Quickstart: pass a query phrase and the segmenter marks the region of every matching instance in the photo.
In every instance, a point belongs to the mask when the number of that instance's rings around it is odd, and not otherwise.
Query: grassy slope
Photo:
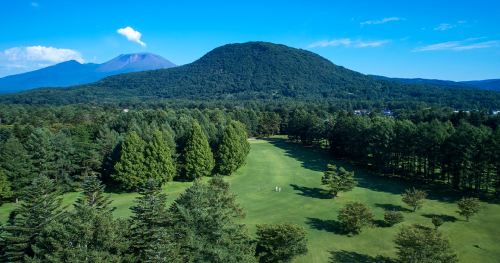
[[[278,223],[284,221],[292,221],[304,227],[309,233],[309,252],[307,256],[299,258],[296,262],[389,262],[394,256],[395,249],[392,241],[400,226],[369,229],[357,236],[349,237],[337,233],[336,226],[337,211],[345,200],[360,200],[368,204],[376,215],[375,220],[382,221],[385,209],[391,209],[395,206],[400,210],[407,210],[399,194],[411,186],[408,182],[395,179],[380,178],[363,170],[331,160],[328,156],[296,144],[285,143],[280,139],[251,141],[252,150],[248,158],[248,164],[228,179],[247,213],[247,217],[243,221],[251,228],[251,233],[255,233],[255,223]],[[461,196],[451,191],[436,190],[431,185],[424,188],[430,193],[423,209],[415,213],[404,211],[407,223],[419,223],[432,227],[431,220],[433,215],[447,214],[447,222],[440,228],[451,241],[452,245],[459,255],[460,262],[492,262],[500,257],[500,231],[498,224],[500,217],[500,205],[486,202],[481,203],[483,210],[480,215],[473,217],[469,223],[455,213],[456,207],[455,203]],[[323,169],[328,163],[338,165],[354,171],[359,184],[353,192],[345,193],[335,199],[330,199],[319,183]],[[117,216],[130,216],[128,208],[135,193],[114,195]],[[166,189],[170,196],[172,202],[189,183],[175,182]],[[13,205],[0,206],[0,221],[4,222]],[[65,199],[66,203],[74,199],[77,194],[69,194]],[[274,192],[276,186],[283,188],[281,193]],[[478,244],[485,249],[473,247]]]

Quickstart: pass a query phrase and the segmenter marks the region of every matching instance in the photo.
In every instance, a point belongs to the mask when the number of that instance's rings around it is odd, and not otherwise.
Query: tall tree
[[[212,152],[210,148],[207,140],[198,123],[195,122],[193,125],[187,141],[183,156],[183,172],[186,177],[191,178],[198,178],[202,176],[206,176],[210,175],[214,166],[214,161]]]
[[[11,189],[11,184],[3,170],[0,170],[0,205],[7,199],[8,199],[12,197],[14,193],[13,192]]]
[[[163,138],[163,134],[157,130],[152,137],[152,139],[146,147],[145,153],[146,175],[148,179],[153,179],[157,182],[172,181],[175,174],[175,167],[171,155],[171,151],[167,144],[167,141]]]
[[[237,135],[238,139],[239,146],[242,151],[242,153],[239,157],[238,164],[238,168],[246,164],[246,158],[250,151],[251,147],[249,142],[248,141],[248,135],[247,135],[245,126],[243,123],[236,121],[232,121],[230,125],[231,126],[233,127]]]
[[[217,156],[215,160],[215,169],[220,173],[224,175],[229,175],[233,173],[239,166],[240,160],[244,154],[243,150],[238,140],[238,137],[233,127],[230,124],[226,129],[221,138]]]
[[[27,257],[34,257],[34,253],[33,246],[36,242],[42,230],[51,222],[60,218],[63,214],[61,206],[62,198],[57,197],[61,195],[61,191],[56,188],[55,182],[44,175],[41,175],[33,181],[32,185],[26,188],[22,200],[24,202],[16,206],[14,210],[15,217],[11,223],[4,227],[5,232],[2,236],[6,243],[5,250],[6,262],[16,262],[23,261]]]
[[[257,224],[257,233],[258,238],[257,245],[257,252],[260,262],[288,262],[297,257],[308,253],[307,242],[308,240],[306,239],[307,233],[303,228],[288,222],[285,222],[281,224]]]
[[[229,183],[223,180],[223,176],[216,175],[206,184],[202,183],[199,179],[195,180],[192,186],[186,189],[172,205],[170,210],[173,214],[174,226],[184,234],[184,243],[183,248],[187,251],[189,260],[193,262],[254,262],[255,245],[251,244],[251,238],[246,227],[242,224],[238,224],[233,221],[236,218],[243,218],[244,214],[238,204],[234,204],[236,195],[229,193]]]
[[[145,184],[147,181],[144,152],[145,143],[133,130],[126,138],[123,144],[120,159],[116,164],[115,167],[116,174],[112,174],[112,178],[116,181],[120,182],[121,187],[129,190],[133,189],[137,189]]]
[[[133,225],[130,236],[132,249],[136,259],[140,261],[147,262],[155,261],[155,257],[159,262],[174,262],[182,259],[183,257],[180,252],[181,239],[171,226],[172,222],[166,205],[167,195],[161,192],[160,184],[153,180],[149,180],[143,188],[139,190],[140,197],[136,197],[134,201],[135,205],[130,208],[134,214],[132,217]]]
[[[29,137],[25,145],[26,150],[27,150],[32,162],[32,171],[35,175],[42,174],[52,176],[54,172],[54,161],[55,157],[52,144],[53,139],[54,135],[47,129],[37,128],[33,132]]]
[[[27,154],[22,145],[17,138],[10,138],[3,146],[1,149],[2,154],[0,156],[0,165],[5,171],[9,180],[12,184],[11,186],[13,191],[15,192],[16,196],[20,196],[23,188],[31,184],[31,183],[35,177],[31,172],[31,161]]]

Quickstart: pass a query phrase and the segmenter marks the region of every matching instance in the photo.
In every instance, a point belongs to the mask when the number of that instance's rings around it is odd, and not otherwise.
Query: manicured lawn
[[[458,253],[460,262],[496,262],[500,256],[500,205],[486,201],[482,202],[483,211],[468,222],[462,217],[458,216],[455,202],[463,196],[453,191],[441,190],[430,185],[416,185],[417,188],[425,189],[429,194],[423,208],[414,213],[407,211],[408,207],[401,201],[400,193],[414,185],[404,180],[378,177],[358,168],[333,160],[327,155],[293,143],[286,143],[280,138],[250,141],[252,148],[247,164],[227,180],[231,180],[231,188],[238,196],[238,200],[245,208],[248,216],[242,221],[247,224],[252,234],[255,234],[255,223],[278,223],[284,221],[291,221],[305,228],[309,233],[309,253],[295,262],[388,262],[395,257],[393,239],[400,227],[386,227],[381,224],[384,211],[395,207],[404,213],[406,223],[421,223],[432,228],[431,218],[436,215],[446,215],[446,223],[439,228],[451,241],[453,247]],[[376,223],[383,226],[371,229],[353,237],[348,237],[339,233],[337,229],[337,211],[346,200],[360,200],[368,204],[376,216]],[[342,194],[333,200],[327,195],[320,183],[322,171],[328,163],[343,167],[355,171],[355,177],[359,184],[352,192]],[[113,194],[116,216],[129,216],[131,201],[137,194]],[[165,188],[171,202],[178,196],[180,192],[192,183],[186,182],[174,182]],[[5,204],[0,209],[0,221],[5,222],[13,205]],[[72,193],[65,196],[65,202],[69,203],[76,198],[77,193]],[[280,193],[275,191],[276,186],[283,188]],[[473,245],[480,245],[481,249]]]

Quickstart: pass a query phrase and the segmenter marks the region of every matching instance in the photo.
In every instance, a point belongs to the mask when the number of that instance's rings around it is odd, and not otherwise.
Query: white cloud
[[[436,30],[442,30],[442,31],[453,28],[454,27],[456,26],[454,25],[453,25],[442,23],[444,24],[440,24],[440,26],[436,28],[433,29]]]
[[[424,51],[446,50],[450,50],[457,51],[474,49],[483,48],[488,48],[500,46],[500,41],[496,40],[488,41],[477,43],[472,43],[472,42],[480,39],[484,39],[484,37],[480,38],[470,38],[465,40],[459,41],[453,41],[442,43],[425,46],[416,48],[411,52]]]
[[[351,46],[356,48],[367,47],[372,47],[379,46],[386,43],[390,42],[391,40],[369,41],[356,40],[352,40],[349,38],[343,38],[339,39],[335,39],[330,41],[324,40],[313,43],[308,46],[308,48],[320,47],[335,46],[343,45],[346,47],[351,47]]]
[[[405,19],[397,17],[392,17],[390,18],[384,18],[381,20],[376,20],[363,22],[359,23],[361,24],[361,26],[365,24],[380,24],[385,23],[390,21],[405,20]]]
[[[35,7],[38,7],[38,3],[34,2],[32,2],[31,5]]]
[[[145,47],[146,45],[144,42],[140,41],[140,39],[142,35],[140,32],[136,31],[134,31],[131,27],[127,27],[125,28],[121,28],[117,30],[117,34],[118,33],[127,37],[128,40],[138,43],[142,46]]]
[[[69,60],[75,60],[81,63],[84,63],[81,53],[75,50],[67,49],[60,49],[52,47],[47,47],[38,45],[40,46],[24,47],[14,47],[6,50],[0,53],[0,76],[2,76],[21,73],[38,69]]]

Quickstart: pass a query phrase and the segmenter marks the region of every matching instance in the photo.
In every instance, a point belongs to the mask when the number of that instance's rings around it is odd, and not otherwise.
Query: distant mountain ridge
[[[109,61],[102,64],[93,64],[95,63],[81,64],[74,60],[64,62],[51,66],[37,70],[20,74],[8,76],[0,78],[0,94],[17,92],[40,87],[66,87],[95,82],[101,79],[112,75],[149,70],[172,68],[178,66],[173,63],[158,55],[147,52],[140,52],[142,53],[123,54]]]
[[[433,85],[446,88],[454,88],[477,89],[482,89],[496,91],[500,91],[500,79],[496,79],[473,81],[462,81],[458,82],[446,80],[429,79],[415,78],[392,78],[383,76],[375,75],[367,75],[379,80],[393,81],[405,84],[426,84]]]
[[[18,93],[1,95],[0,104],[40,104],[63,105],[83,103],[93,105],[128,101],[139,102],[160,100],[176,102],[189,100],[202,102],[209,101],[274,101],[279,102],[304,101],[332,106],[341,105],[345,108],[366,108],[372,105],[378,108],[386,106],[391,108],[431,106],[442,107],[446,106],[459,109],[488,108],[496,109],[500,107],[500,93],[486,90],[465,88],[451,89],[428,84],[403,84],[395,81],[381,80],[339,66],[315,53],[309,51],[266,42],[249,42],[245,43],[229,44],[214,49],[192,63],[177,67],[166,69],[151,70],[110,76],[93,83],[68,87],[50,88],[41,88]]]

